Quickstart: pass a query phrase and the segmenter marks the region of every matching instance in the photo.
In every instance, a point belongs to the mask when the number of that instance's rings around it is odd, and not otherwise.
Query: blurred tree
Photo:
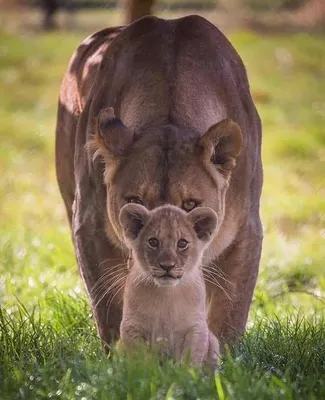
[[[293,19],[296,20],[296,23],[302,26],[309,27],[313,27],[320,24],[325,24],[325,0],[310,0],[296,10],[293,15]]]
[[[18,10],[16,9],[22,5],[22,1],[20,0],[0,0],[0,10],[3,11]]]
[[[56,28],[56,25],[54,17],[59,8],[59,5],[58,0],[41,0],[40,4],[43,10],[43,21],[42,25],[45,30],[50,30]]]
[[[283,4],[283,7],[279,7],[272,13],[257,13],[248,18],[246,21],[249,27],[258,31],[272,31],[276,32],[281,31],[288,31],[324,29],[325,27],[325,0],[297,0],[296,7],[293,7],[295,0],[282,0]],[[242,0],[245,1],[257,1],[255,0]],[[288,10],[289,3],[290,5]]]
[[[242,0],[217,0],[218,6],[230,13],[247,6],[253,10],[271,10],[279,12],[279,17],[288,18],[288,23],[293,25],[297,24],[298,26],[313,27],[325,21],[325,0]],[[126,11],[125,22],[128,24],[143,16],[151,14],[154,3],[154,0],[125,0],[126,4]],[[179,0],[180,4],[183,0]],[[286,12],[283,10],[291,10]]]

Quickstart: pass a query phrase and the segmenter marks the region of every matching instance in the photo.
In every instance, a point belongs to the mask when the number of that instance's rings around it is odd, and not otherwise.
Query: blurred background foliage
[[[42,10],[42,25],[44,29],[52,29],[59,26],[56,23],[58,13],[64,11],[70,16],[68,25],[71,27],[72,16],[79,10],[90,9],[121,9],[124,14],[123,22],[129,23],[146,14],[168,11],[186,10],[199,11],[216,11],[222,21],[226,19],[227,24],[246,26],[262,29],[284,30],[293,29],[306,29],[324,28],[325,14],[325,2],[321,0],[0,0],[0,10],[10,10],[18,9],[27,11],[32,8]]]

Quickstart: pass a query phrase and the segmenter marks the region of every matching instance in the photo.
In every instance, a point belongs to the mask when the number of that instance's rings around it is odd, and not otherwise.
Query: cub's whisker
[[[120,284],[124,283],[126,276],[124,273],[120,273],[116,278],[114,281],[108,288],[103,288],[105,289],[103,294],[102,294],[98,300],[95,305],[96,308],[102,300],[117,286]]]
[[[210,276],[210,275],[205,274],[204,276],[204,280],[212,285],[217,287],[225,294],[229,301],[233,302],[233,300],[231,296],[231,292],[230,294],[229,291],[218,282],[215,278]]]
[[[108,321],[108,317],[110,308],[115,297],[120,293],[123,288],[124,290],[124,286],[122,283],[121,285],[115,293],[111,298],[108,304],[106,302],[107,308],[107,313],[106,322]]]
[[[203,264],[202,267],[203,270],[207,270],[214,274],[219,278],[230,284],[231,284],[231,281],[228,279],[227,278],[225,273],[214,263],[209,263],[211,264]]]
[[[119,260],[121,260],[122,257],[118,257],[120,258],[107,258],[103,260],[95,266],[97,267],[95,268],[100,268],[103,264],[114,261]],[[126,263],[125,262],[125,259],[124,262],[122,264]],[[119,265],[121,264],[116,264]]]
[[[104,281],[105,284],[107,280],[111,280],[114,275],[120,273],[120,272],[127,273],[126,264],[119,264],[111,268],[108,268],[97,280],[93,286],[91,290],[91,294],[94,294],[97,289]]]

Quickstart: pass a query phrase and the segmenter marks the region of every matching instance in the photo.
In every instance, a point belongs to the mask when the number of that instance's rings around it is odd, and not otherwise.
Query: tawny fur
[[[206,296],[209,327],[223,344],[228,343],[244,331],[258,271],[262,240],[262,229],[259,211],[259,205],[262,183],[261,144],[261,123],[251,97],[246,71],[240,57],[225,36],[204,18],[192,15],[180,19],[166,20],[154,17],[145,17],[126,27],[105,29],[90,36],[78,47],[71,60],[61,86],[58,113],[56,143],[56,169],[60,189],[67,209],[78,265],[92,304],[92,308],[100,336],[104,343],[110,343],[118,337],[122,314],[122,288],[114,286],[117,276],[124,271],[127,251],[118,217],[122,207],[135,198],[149,209],[168,203],[186,209],[188,204],[211,207],[218,215],[220,227],[217,234],[206,250],[201,266],[205,268]],[[94,150],[98,156],[93,162]]]
[[[153,349],[181,360],[189,357],[192,364],[199,365],[204,361],[214,367],[220,350],[217,338],[208,329],[205,301],[206,295],[204,278],[200,265],[204,251],[216,232],[217,228],[217,216],[213,211],[206,208],[200,208],[191,213],[187,214],[179,208],[167,205],[156,209],[150,212],[138,205],[127,205],[121,209],[121,222],[124,229],[125,239],[132,254],[130,261],[130,271],[126,280],[123,305],[123,316],[120,330],[122,347],[135,347],[137,343],[145,342]],[[148,241],[151,237],[159,240],[159,247],[154,249],[150,248]],[[168,271],[170,278],[161,277],[167,272],[159,266],[168,263],[174,266]],[[179,249],[176,245],[180,239],[188,241],[187,248]]]

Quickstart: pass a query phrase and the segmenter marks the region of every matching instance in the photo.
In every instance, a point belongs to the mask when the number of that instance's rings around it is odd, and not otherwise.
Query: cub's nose
[[[175,265],[176,264],[172,261],[162,261],[164,262],[160,262],[159,265],[161,268],[167,272],[169,272]]]

